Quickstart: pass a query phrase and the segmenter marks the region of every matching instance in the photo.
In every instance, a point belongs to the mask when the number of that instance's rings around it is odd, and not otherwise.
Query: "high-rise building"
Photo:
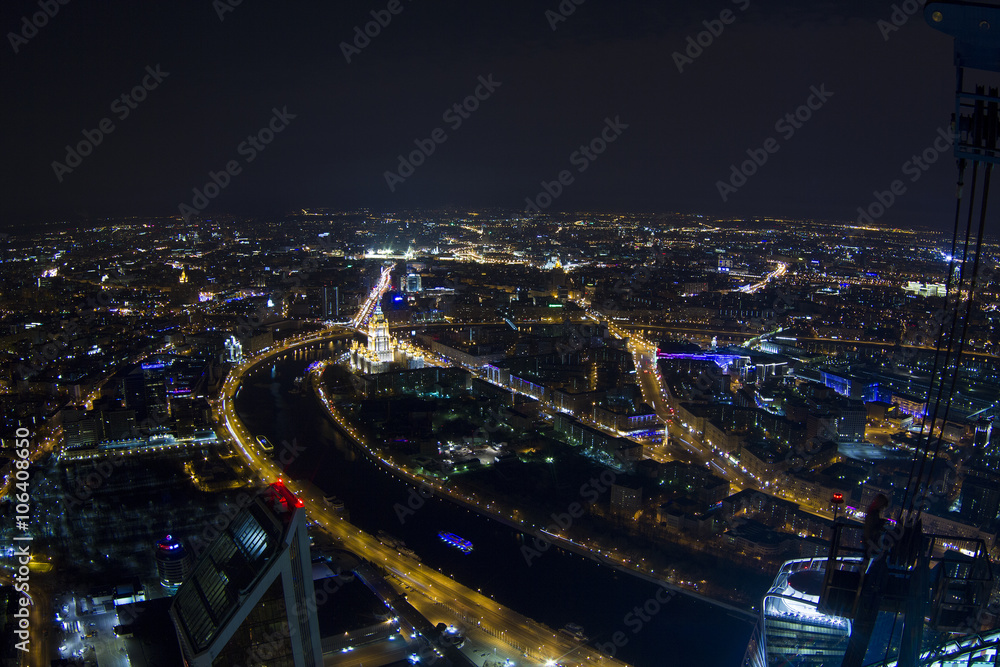
[[[225,360],[230,363],[240,363],[243,359],[243,351],[241,342],[237,339],[235,335],[231,335],[225,342]]]
[[[818,606],[826,562],[825,558],[791,560],[784,563],[763,600],[761,612],[744,661],[744,667],[769,667],[779,665],[794,665],[798,667],[814,667],[839,665],[846,651],[851,632],[851,620],[819,612]]]
[[[1000,454],[992,443],[992,419],[981,418],[977,421],[974,436],[974,464],[980,467],[988,468],[992,468],[1000,471]]]
[[[330,318],[339,319],[339,286],[329,287],[323,285],[323,318],[329,319]]]
[[[104,439],[104,426],[99,412],[87,412],[76,410],[63,410],[63,430],[66,447],[81,447],[92,446]]]
[[[372,357],[380,362],[385,363],[391,362],[393,358],[393,343],[389,330],[388,323],[382,310],[380,304],[376,304],[375,311],[369,323],[368,332],[368,350]]]
[[[968,472],[963,480],[960,493],[961,505],[960,513],[962,517],[974,525],[984,528],[997,521],[1000,516],[1000,472],[983,469],[973,469]]]
[[[620,515],[633,518],[638,513],[642,506],[641,502],[642,488],[632,488],[615,484],[611,487],[611,510],[613,514]]]
[[[422,292],[422,279],[420,273],[409,273],[405,279],[405,291],[409,293],[418,293]]]
[[[174,592],[179,588],[191,572],[192,568],[191,556],[180,541],[168,534],[165,538],[157,542],[155,554],[158,575],[162,586],[169,591]]]
[[[209,546],[175,596],[170,612],[188,667],[201,667],[246,664],[262,654],[268,656],[267,664],[272,666],[317,667],[323,665],[305,515],[302,501],[294,496],[279,479],[238,514]]]
[[[122,391],[126,408],[134,411],[136,420],[141,421],[151,420],[155,423],[162,424],[170,415],[170,409],[162,363],[144,363],[141,368],[133,371],[126,376],[123,381]]]
[[[379,303],[376,303],[375,310],[368,322],[367,335],[367,345],[361,345],[356,343],[352,346],[351,359],[352,367],[365,373],[379,373],[388,371],[396,358],[398,350],[389,330],[388,322]]]
[[[103,415],[106,438],[110,440],[119,440],[133,437],[136,427],[134,411],[130,410],[119,409],[115,410],[104,411]]]
[[[840,402],[836,411],[836,419],[837,441],[842,442],[864,442],[867,416],[867,409],[862,401],[848,399]]]

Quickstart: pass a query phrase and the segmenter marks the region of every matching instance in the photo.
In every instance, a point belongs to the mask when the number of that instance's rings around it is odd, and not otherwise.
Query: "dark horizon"
[[[560,2],[421,5],[404,0],[330,6],[199,3],[99,7],[60,3],[33,33],[23,22],[41,11],[39,1],[17,1],[0,9],[0,26],[5,27],[3,85],[14,93],[4,111],[9,136],[3,177],[9,190],[0,210],[0,227],[102,217],[179,215],[182,203],[197,210],[195,189],[222,185],[202,210],[205,215],[275,215],[299,208],[393,211],[450,207],[524,210],[530,197],[548,211],[676,211],[722,217],[781,217],[853,221],[898,179],[906,189],[877,221],[888,226],[951,228],[955,174],[950,152],[933,148],[953,109],[952,40],[926,26],[920,11],[907,15],[902,3],[816,2],[777,8],[749,0],[726,0],[714,4],[631,2],[615,6],[593,2]],[[85,132],[101,141],[75,167],[65,148],[86,140]],[[744,184],[731,179],[732,167],[756,156],[758,166]],[[366,43],[354,30],[380,17],[384,23]],[[411,173],[399,158],[422,148],[425,157]],[[264,146],[247,140],[271,124],[275,138]],[[603,135],[607,148],[592,157],[580,148]],[[925,171],[910,160],[923,152],[935,158]],[[144,85],[141,102],[120,97]],[[473,112],[453,109],[471,96]],[[786,118],[805,106],[807,121]]]

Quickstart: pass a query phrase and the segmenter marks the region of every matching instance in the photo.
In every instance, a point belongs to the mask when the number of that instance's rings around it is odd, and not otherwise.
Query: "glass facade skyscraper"
[[[789,560],[783,564],[771,587],[764,597],[760,615],[744,661],[744,667],[764,667],[777,666],[814,667],[839,665],[846,651],[851,631],[851,622],[847,619],[822,613],[818,608],[826,562],[825,558]]]
[[[274,667],[315,667],[322,663],[305,514],[302,504],[279,480],[238,514],[221,532],[195,566],[193,573],[179,590],[170,611],[187,665],[191,667],[204,667],[263,662]]]

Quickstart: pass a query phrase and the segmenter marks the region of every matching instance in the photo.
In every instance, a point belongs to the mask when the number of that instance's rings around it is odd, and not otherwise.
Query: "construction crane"
[[[947,423],[980,277],[981,253],[993,167],[1000,159],[1000,91],[973,81],[1000,71],[1000,5],[953,1],[926,3],[923,15],[930,26],[954,38],[954,62],[956,69],[955,110],[952,119],[953,147],[958,169],[955,214],[948,280],[948,306],[940,327],[923,426],[916,450],[903,502],[893,518],[881,516],[889,501],[878,495],[867,511],[863,528],[836,523],[823,578],[819,604],[820,612],[849,619],[853,627],[841,667],[862,667],[866,660],[879,612],[891,612],[894,618],[885,653],[898,638],[898,655],[874,664],[904,667],[939,664],[941,651],[920,652],[925,629],[952,635],[977,636],[994,584],[990,560],[983,540],[923,533],[921,517],[925,496],[939,458],[942,438],[932,436],[936,423]],[[903,614],[901,633],[895,633],[895,622]],[[998,653],[994,650],[990,664],[996,664]],[[983,643],[974,643],[981,656]]]

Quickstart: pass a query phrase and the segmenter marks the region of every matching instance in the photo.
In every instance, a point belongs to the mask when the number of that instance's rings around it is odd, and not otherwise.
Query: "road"
[[[705,466],[730,483],[732,494],[749,487],[799,504],[802,509],[821,517],[832,519],[833,513],[829,503],[822,499],[802,498],[781,488],[781,484],[772,484],[770,480],[760,481],[747,473],[724,454],[697,442],[690,432],[670,418],[672,414],[661,379],[657,372],[657,346],[639,335],[612,323],[609,328],[612,334],[628,340],[629,349],[632,353],[644,399],[656,412],[659,417],[668,422],[669,434],[660,458],[674,458]]]
[[[757,283],[741,287],[738,291],[741,292],[751,294],[763,289],[769,282],[786,274],[788,265],[782,262],[777,262],[777,267],[766,275]]]
[[[346,548],[379,565],[409,587],[409,603],[433,619],[450,617],[451,621],[475,627],[501,638],[505,644],[518,648],[532,664],[544,665],[563,656],[562,665],[594,665],[611,666],[625,663],[601,655],[588,647],[580,647],[567,637],[504,607],[485,595],[467,588],[443,574],[417,562],[340,518],[326,504],[319,491],[299,484],[294,480],[283,480],[287,487],[303,500],[309,519],[316,522]],[[269,349],[264,353],[233,368],[223,386],[220,398],[213,407],[220,438],[227,438],[261,482],[270,483],[281,476],[281,471],[256,442],[253,436],[237,416],[233,398],[244,376],[253,366],[299,345],[353,335],[350,329],[339,327],[316,334],[295,337]],[[357,431],[341,420],[343,431],[364,446]]]
[[[366,299],[359,312],[352,322],[352,325],[356,328],[361,328],[367,321],[384,294],[390,286],[391,276],[393,265],[390,265],[383,268],[379,281],[373,288]]]
[[[392,641],[386,640],[360,648],[350,652],[324,656],[324,667],[362,667],[366,664],[370,665],[384,665],[404,660],[412,652],[404,641],[398,638]]]

